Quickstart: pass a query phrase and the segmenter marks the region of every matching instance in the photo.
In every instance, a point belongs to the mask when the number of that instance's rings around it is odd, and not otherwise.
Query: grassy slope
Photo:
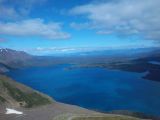
[[[35,91],[30,88],[26,87],[25,86],[15,82],[15,81],[12,80],[5,76],[1,75],[0,76],[0,101],[3,102],[17,106],[29,108],[52,103],[52,100],[48,97]]]
[[[3,103],[7,101],[1,96],[0,97],[0,102]]]

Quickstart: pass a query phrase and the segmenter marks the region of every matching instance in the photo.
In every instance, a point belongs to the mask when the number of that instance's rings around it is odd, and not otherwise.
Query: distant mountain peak
[[[6,48],[0,48],[0,63],[6,65],[8,65],[16,67],[20,65],[24,65],[27,63],[25,62],[31,60],[33,56],[28,54],[29,53],[27,53],[23,51],[18,51]]]
[[[20,55],[24,54],[28,56],[32,56],[23,51],[18,51],[6,48],[0,48],[0,55],[4,54],[8,55],[6,54],[18,54],[16,55],[20,54],[18,55],[22,54]],[[17,57],[18,57],[18,56],[17,55]]]
[[[6,48],[0,48],[0,52],[2,52],[6,51],[7,53],[8,49]]]

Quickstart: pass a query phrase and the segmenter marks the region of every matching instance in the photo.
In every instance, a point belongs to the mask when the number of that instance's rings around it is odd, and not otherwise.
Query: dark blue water
[[[156,61],[149,61],[149,63],[156,65],[160,65],[160,62]]]
[[[11,72],[7,74],[19,82],[20,82],[42,92],[47,94],[51,96],[55,99],[62,102],[81,106],[87,108],[101,111],[120,110],[129,110],[157,115],[160,115],[160,83],[152,81],[142,79],[143,74],[127,72],[110,70],[99,68],[78,68],[69,70],[65,69],[70,65],[59,65],[57,66],[31,68],[16,70],[11,71]]]

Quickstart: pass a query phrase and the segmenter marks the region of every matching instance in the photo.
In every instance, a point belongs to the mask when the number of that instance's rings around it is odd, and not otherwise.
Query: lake
[[[128,110],[140,112],[147,113],[155,115],[160,115],[160,83],[158,82],[147,80],[141,79],[145,74],[120,71],[116,70],[112,70],[101,68],[83,68],[67,69],[71,65],[60,65],[45,67],[36,67],[21,69],[12,70],[7,74],[11,77],[17,81],[49,95],[58,101],[83,107],[94,110],[102,111],[121,110]]]
[[[149,61],[149,63],[156,65],[160,65],[160,62],[156,61]]]

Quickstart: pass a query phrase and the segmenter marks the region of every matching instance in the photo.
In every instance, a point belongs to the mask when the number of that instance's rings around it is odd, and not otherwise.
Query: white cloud
[[[73,51],[77,49],[75,48],[67,48],[53,47],[46,48],[42,47],[38,47],[33,50],[36,51],[42,52],[40,51],[47,52],[62,52]]]
[[[70,35],[69,34],[62,31],[61,29],[61,25],[62,24],[53,22],[47,23],[43,23],[45,22],[41,19],[31,19],[29,20],[25,20],[18,22],[12,22],[4,23],[0,22],[0,34],[3,35],[21,36],[37,36],[44,37],[50,39],[65,39],[70,37]]]
[[[51,39],[65,39],[70,37],[70,35],[69,34],[64,32],[61,30],[62,26],[60,23],[52,22],[46,23],[42,20],[44,19],[28,19],[28,18],[30,15],[32,10],[35,9],[35,5],[36,7],[39,6],[44,5],[47,0],[0,0],[0,35],[4,35],[21,36],[39,36]],[[6,22],[7,21],[9,22]]]
[[[35,6],[39,6],[45,3],[46,0],[0,0],[0,20],[15,20],[20,19],[27,16]]]
[[[57,47],[36,47],[38,48],[28,49],[23,50],[25,51],[32,54],[37,55],[45,55],[49,54],[64,53],[71,53],[76,51],[78,49],[76,48],[69,48],[65,47],[67,48]]]
[[[90,23],[78,23],[73,22],[69,25],[73,28],[76,29],[80,30],[78,29],[90,28]]]
[[[89,26],[87,22],[87,24],[86,28],[89,27],[92,29],[96,29],[98,34],[102,34],[115,33],[121,35],[138,35],[142,36],[146,39],[156,39],[160,40],[160,6],[160,0],[118,0],[120,1],[109,2],[91,3],[85,5],[74,7],[74,8],[70,10],[70,14],[75,15],[81,15],[86,16],[86,17],[90,22]],[[73,23],[75,24],[72,24],[73,27],[78,26],[79,28],[84,27],[86,23],[82,24],[81,22],[80,25]]]
[[[7,20],[12,20],[10,19],[14,20],[20,18],[20,13],[16,13],[18,12],[13,8],[12,7],[8,7],[0,6],[0,19]]]
[[[90,52],[97,51],[112,50],[128,49],[146,48],[155,47],[155,48],[159,46],[157,45],[158,46],[154,45],[153,47],[153,44],[139,44],[139,45],[132,43],[134,44],[126,45],[116,45],[105,47],[63,47],[65,48],[61,47],[39,47],[30,49],[26,49],[23,51],[25,51],[32,54],[37,55],[46,55],[50,54],[51,55],[59,53],[68,53],[83,52]],[[80,54],[83,55],[85,54]]]

